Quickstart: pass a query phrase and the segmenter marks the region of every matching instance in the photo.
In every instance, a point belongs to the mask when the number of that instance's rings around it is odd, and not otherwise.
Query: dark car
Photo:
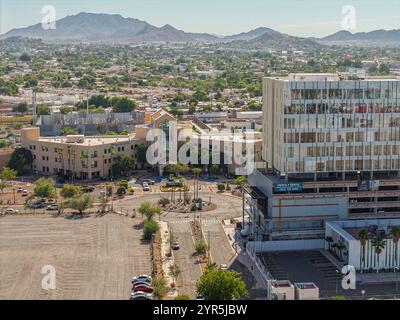
[[[140,284],[133,286],[132,291],[135,292],[139,292],[137,291],[148,293],[153,293],[154,289],[154,287],[150,285]]]
[[[95,188],[90,186],[82,186],[81,188],[82,192],[87,193],[93,192]]]
[[[33,204],[33,206],[35,209],[39,209],[44,208],[46,207],[45,203],[41,202],[36,202],[38,203]]]

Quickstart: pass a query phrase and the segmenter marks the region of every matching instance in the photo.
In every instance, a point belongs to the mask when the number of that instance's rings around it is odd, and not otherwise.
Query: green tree
[[[55,186],[54,188],[55,183],[53,179],[51,178],[40,178],[35,182],[34,195],[43,198],[49,198],[54,196],[55,192]]]
[[[16,148],[11,155],[7,165],[10,168],[16,171],[18,175],[28,174],[31,170],[31,165],[33,161],[33,157],[31,151],[27,149],[23,148]]]
[[[394,253],[394,261],[397,261],[398,257],[398,245],[400,238],[400,228],[397,226],[392,226],[391,229],[392,237],[395,248]]]
[[[161,277],[157,277],[152,280],[152,284],[154,288],[154,289],[153,293],[155,297],[161,300],[168,292],[168,288],[167,288],[165,279]]]
[[[244,176],[240,176],[236,178],[235,183],[238,187],[242,187],[247,181],[247,178]]]
[[[137,103],[134,101],[125,97],[115,97],[111,99],[111,103],[113,112],[120,113],[130,112],[134,111],[137,106]]]
[[[205,240],[198,240],[195,244],[195,249],[197,254],[204,254],[206,253],[208,249],[208,245]]]
[[[0,173],[0,189],[3,194],[3,190],[10,185],[9,181],[16,178],[17,174],[17,172],[7,167],[4,167]]]
[[[191,300],[191,298],[187,295],[180,295],[176,296],[174,300]]]
[[[144,239],[149,240],[153,237],[152,236],[158,232],[160,228],[157,222],[153,220],[147,220],[144,224],[143,232],[144,234]]]
[[[220,173],[220,166],[218,164],[215,164],[211,165],[210,169],[210,173],[213,175],[218,175],[216,174]]]
[[[41,116],[42,115],[49,115],[51,114],[50,107],[45,105],[38,105],[37,108],[37,115]]]
[[[142,202],[138,210],[139,212],[140,213],[146,217],[149,221],[153,219],[153,217],[157,214],[161,214],[161,208],[157,205],[149,201],[144,201],[146,202]]]
[[[196,284],[197,292],[203,295],[206,300],[231,300],[244,298],[249,296],[246,286],[245,282],[243,281],[240,273],[233,271],[222,270],[213,266],[208,266],[203,274]]]
[[[380,268],[380,256],[383,251],[386,247],[386,242],[387,241],[380,237],[376,237],[378,238],[373,239],[371,243],[374,248],[376,257],[377,259],[377,272],[379,272]]]
[[[24,114],[25,113],[28,111],[28,104],[24,102],[23,103],[19,103],[15,106],[13,106],[12,111],[18,113]]]
[[[365,250],[366,244],[368,240],[368,233],[367,229],[361,229],[358,234],[358,238],[360,242],[362,250],[361,255],[361,261],[364,262],[365,260]]]
[[[82,193],[81,188],[80,188],[77,186],[66,184],[65,184],[62,189],[60,193],[63,198],[68,199],[69,199],[80,196]]]
[[[19,59],[20,61],[25,62],[30,62],[31,60],[31,58],[28,54],[24,53],[19,57]]]
[[[115,161],[117,162],[113,165],[113,174],[117,176],[120,175],[125,175],[133,171],[136,167],[136,163],[135,159],[131,156],[127,155],[121,155],[123,156],[118,156]]]
[[[182,272],[181,268],[175,263],[169,266],[169,275],[173,278],[174,284],[178,277]]]
[[[85,194],[78,196],[71,199],[68,204],[69,208],[73,209],[78,211],[80,215],[82,215],[84,211],[88,209],[93,207],[93,197],[89,194]]]

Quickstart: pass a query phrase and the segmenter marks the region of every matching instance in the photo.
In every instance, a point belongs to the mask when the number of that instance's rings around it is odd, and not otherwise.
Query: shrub
[[[157,222],[153,220],[149,220],[144,223],[144,227],[143,231],[144,233],[144,237],[146,240],[150,240],[154,234],[158,232],[160,228]]]

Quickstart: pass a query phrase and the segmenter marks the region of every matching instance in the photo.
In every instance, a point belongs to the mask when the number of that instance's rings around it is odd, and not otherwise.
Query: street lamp
[[[361,291],[362,296],[362,300],[365,300],[365,295],[366,291],[364,290]]]

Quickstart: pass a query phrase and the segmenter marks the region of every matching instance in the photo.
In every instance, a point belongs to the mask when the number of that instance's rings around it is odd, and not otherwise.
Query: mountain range
[[[347,31],[340,31],[324,38],[302,38],[289,35],[267,28],[263,27],[231,36],[219,36],[206,33],[190,33],[177,29],[170,25],[159,27],[154,26],[144,21],[132,18],[125,18],[118,14],[82,13],[68,16],[56,21],[56,29],[43,30],[41,23],[26,27],[13,29],[0,36],[0,38],[18,37],[37,38],[46,41],[69,42],[93,42],[126,43],[177,42],[244,42],[252,46],[272,45],[277,44],[281,46],[285,45],[300,46],[319,46],[320,44],[342,42],[357,42],[392,43],[400,44],[400,30],[380,30],[364,33],[351,33]]]

